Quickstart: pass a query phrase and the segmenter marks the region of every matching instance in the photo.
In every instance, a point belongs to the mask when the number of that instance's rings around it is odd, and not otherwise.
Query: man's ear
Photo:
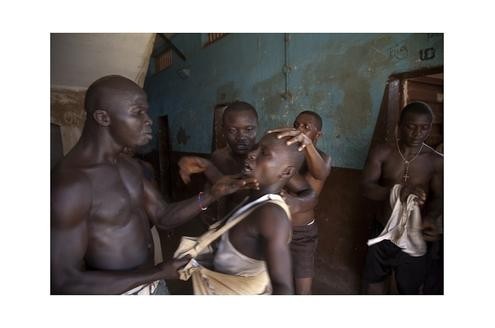
[[[105,110],[95,110],[93,113],[93,117],[94,119],[98,124],[106,127],[110,125],[110,118],[107,111]]]
[[[323,132],[321,131],[317,131],[315,138],[315,141],[319,139],[323,134]]]
[[[287,166],[282,172],[280,175],[280,178],[290,178],[294,175],[295,171],[295,167],[293,166]]]

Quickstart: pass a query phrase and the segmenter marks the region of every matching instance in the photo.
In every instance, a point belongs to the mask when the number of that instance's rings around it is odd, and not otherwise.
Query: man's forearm
[[[308,165],[309,172],[315,179],[320,180],[325,180],[328,175],[329,171],[324,160],[319,153],[314,144],[309,144],[305,149],[305,158]]]
[[[207,178],[209,182],[213,184],[217,182],[223,175],[214,164],[210,161],[206,170],[204,173]]]
[[[188,199],[166,205],[166,207],[160,209],[156,216],[158,219],[157,225],[161,228],[167,230],[185,223],[201,213],[208,205],[215,201],[214,197],[213,197],[208,190]]]

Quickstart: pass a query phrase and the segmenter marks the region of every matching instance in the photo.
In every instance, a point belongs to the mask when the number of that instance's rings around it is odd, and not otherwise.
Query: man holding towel
[[[399,243],[398,238],[404,240],[407,236],[397,236],[394,228],[402,229],[401,233],[409,233],[404,227],[407,222],[399,220],[394,216],[390,205],[391,197],[399,201],[394,212],[410,211],[412,214],[411,202],[418,206],[421,214],[421,222],[419,228],[425,241],[437,240],[440,233],[440,225],[437,220],[442,217],[443,205],[443,156],[424,143],[431,131],[433,116],[431,109],[423,102],[413,102],[404,107],[399,118],[396,140],[390,144],[380,144],[371,151],[363,172],[362,184],[364,197],[379,203],[374,227],[374,237],[383,237],[370,240],[363,277],[365,293],[384,293],[384,281],[394,270],[398,293],[404,294],[418,294],[425,279],[427,267],[427,255],[422,251],[407,249],[407,243]],[[389,221],[402,222],[402,227],[391,225]]]

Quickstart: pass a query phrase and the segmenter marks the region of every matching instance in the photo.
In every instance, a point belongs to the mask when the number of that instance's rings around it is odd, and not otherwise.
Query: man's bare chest
[[[92,186],[91,205],[91,214],[92,220],[101,223],[118,224],[119,222],[124,224],[139,212],[143,212],[143,181],[139,177],[138,172],[133,172],[132,168],[120,167],[117,164],[112,166],[102,166],[89,171],[88,174],[90,178]]]
[[[420,186],[428,187],[429,184],[434,172],[432,163],[429,161],[427,156],[418,157],[418,158],[411,162],[406,163],[400,158],[396,156],[384,162],[382,169],[382,175],[381,180],[383,185],[390,186],[397,184],[422,185]]]

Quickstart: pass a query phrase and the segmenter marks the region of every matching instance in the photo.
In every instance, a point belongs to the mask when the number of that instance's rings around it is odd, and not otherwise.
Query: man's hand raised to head
[[[210,192],[214,199],[218,199],[229,194],[235,193],[239,190],[250,189],[259,189],[259,184],[256,178],[250,177],[243,177],[241,173],[237,175],[229,175],[221,177],[211,188]]]
[[[312,144],[312,140],[310,138],[300,131],[294,128],[279,128],[277,129],[269,130],[268,133],[277,133],[277,138],[279,139],[287,137],[291,137],[291,138],[287,140],[286,144],[291,145],[295,143],[299,143],[299,147],[298,150],[301,151],[309,145]]]

